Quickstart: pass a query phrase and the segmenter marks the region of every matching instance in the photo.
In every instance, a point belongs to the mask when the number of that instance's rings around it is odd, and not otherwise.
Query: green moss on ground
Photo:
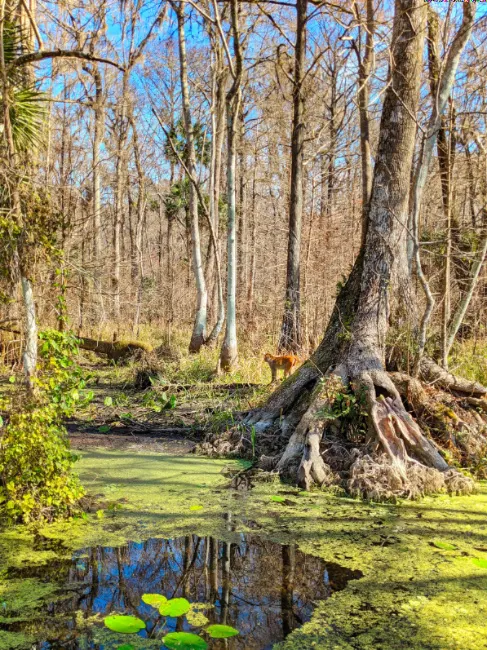
[[[1,601],[6,603],[2,616],[11,620],[33,620],[44,604],[56,598],[55,563],[69,558],[73,550],[94,545],[111,545],[154,537],[176,537],[189,532],[228,539],[240,532],[256,531],[276,542],[296,541],[301,550],[363,572],[365,576],[316,606],[313,618],[278,646],[279,650],[322,649],[359,649],[476,650],[487,647],[485,624],[487,612],[487,570],[473,560],[487,558],[487,485],[481,485],[479,494],[468,497],[439,497],[398,505],[372,504],[324,492],[306,494],[277,482],[259,483],[249,492],[227,490],[223,469],[235,463],[191,456],[178,457],[144,453],[96,451],[84,454],[79,467],[83,483],[104,507],[103,515],[90,514],[88,518],[45,527],[35,533],[22,528],[10,529],[0,535],[0,552],[3,561],[0,585]],[[43,564],[53,565],[52,583],[14,577],[16,568]],[[27,635],[0,631],[0,648],[30,648]],[[222,514],[230,511],[237,530],[229,532]],[[284,504],[271,500],[276,494],[285,498]],[[59,539],[64,545],[57,549]]]

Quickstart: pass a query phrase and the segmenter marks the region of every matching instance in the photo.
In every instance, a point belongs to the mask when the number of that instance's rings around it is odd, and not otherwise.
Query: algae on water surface
[[[487,648],[485,625],[487,610],[487,568],[478,559],[487,561],[487,486],[481,485],[480,493],[470,497],[430,497],[420,502],[397,505],[371,504],[322,492],[306,494],[277,482],[257,483],[249,493],[226,489],[228,481],[221,473],[229,462],[190,456],[182,457],[98,451],[85,454],[79,467],[83,484],[105,507],[103,516],[93,513],[86,519],[48,526],[34,533],[25,529],[9,529],[0,536],[0,552],[2,556],[0,648],[27,648],[32,638],[20,622],[40,618],[47,604],[65,596],[56,581],[56,563],[70,562],[74,550],[95,546],[115,546],[156,537],[171,538],[192,533],[230,541],[238,540],[239,532],[251,532],[276,543],[295,543],[302,552],[364,572],[362,579],[351,581],[345,589],[316,604],[312,619],[293,632],[278,647],[283,650],[317,648],[474,650]],[[44,564],[52,566],[48,581],[38,579],[35,567]],[[232,526],[228,525],[226,513],[231,513]],[[284,500],[273,500],[271,496],[282,496]]]

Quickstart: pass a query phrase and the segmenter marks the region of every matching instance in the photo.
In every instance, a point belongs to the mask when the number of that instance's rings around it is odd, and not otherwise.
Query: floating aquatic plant
[[[188,623],[196,627],[202,627],[210,621],[201,611],[212,606],[201,603],[191,603],[185,598],[176,598],[168,599],[162,594],[148,594],[142,594],[142,602],[153,607],[158,610],[161,616],[176,618],[186,615]],[[206,640],[198,634],[187,632],[170,632],[164,636],[162,640],[166,647],[170,649],[189,650],[205,650],[208,646]],[[136,634],[147,627],[145,622],[134,616],[114,614],[105,618],[104,622],[106,627],[112,631],[125,634]],[[213,624],[201,630],[211,638],[218,639],[232,638],[240,633],[237,629],[227,625]],[[128,644],[121,646],[116,650],[132,650],[133,646]]]
[[[135,616],[125,615],[111,615],[104,619],[105,626],[112,631],[125,634],[130,634],[137,633],[146,628],[145,622]]]

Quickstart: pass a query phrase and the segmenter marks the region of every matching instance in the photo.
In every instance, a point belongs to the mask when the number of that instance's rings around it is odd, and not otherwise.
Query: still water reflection
[[[293,545],[280,545],[255,536],[241,535],[236,542],[229,543],[212,538],[189,535],[174,539],[150,539],[142,543],[130,543],[119,548],[96,547],[77,552],[71,562],[56,567],[54,572],[67,583],[68,598],[50,605],[48,617],[51,622],[33,647],[37,650],[104,650],[118,645],[97,641],[97,626],[80,631],[74,612],[81,610],[85,617],[98,613],[102,616],[115,612],[135,615],[147,622],[147,629],[138,635],[154,640],[164,632],[190,629],[184,618],[162,620],[156,610],[141,602],[143,593],[160,593],[170,598],[183,596],[191,602],[209,603],[214,606],[205,612],[211,622],[231,625],[240,631],[240,636],[226,640],[211,640],[208,646],[212,650],[263,650],[271,647],[304,622],[310,619],[315,601],[325,599],[335,591],[344,588],[349,580],[361,577],[360,573],[303,553]],[[46,579],[53,579],[52,570],[46,567]],[[36,568],[37,577],[42,579],[42,569]]]

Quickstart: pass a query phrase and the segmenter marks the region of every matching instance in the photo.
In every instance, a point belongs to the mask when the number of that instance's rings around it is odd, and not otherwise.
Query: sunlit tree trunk
[[[236,169],[237,147],[237,134],[239,114],[241,99],[241,83],[243,68],[239,26],[239,9],[237,0],[231,0],[231,12],[232,34],[235,65],[233,72],[233,82],[226,98],[227,128],[227,271],[226,330],[219,361],[219,368],[226,372],[231,371],[237,363],[238,355],[236,321],[236,265],[237,261],[236,254],[237,247],[236,236]]]
[[[236,168],[237,146],[237,123],[238,117],[235,113],[235,103],[240,102],[240,90],[237,90],[237,96],[227,103],[228,136],[227,161],[227,288],[226,325],[225,336],[220,357],[221,369],[227,372],[231,370],[237,362],[238,357],[237,346],[236,313],[237,248],[236,240],[237,236],[236,227]]]
[[[253,315],[253,308],[256,268],[256,237],[257,225],[255,212],[256,208],[257,188],[256,170],[257,166],[257,162],[255,159],[252,183],[252,194],[250,214],[250,253],[249,268],[247,292],[247,313],[252,319]]]
[[[219,37],[210,31],[212,46],[215,58],[213,65],[212,84],[212,96],[211,117],[212,131],[209,192],[210,196],[209,205],[210,213],[209,217],[211,221],[214,234],[209,240],[209,252],[206,265],[207,271],[206,276],[210,278],[209,283],[211,287],[211,302],[214,312],[216,307],[216,322],[207,340],[208,345],[215,344],[223,327],[225,316],[225,307],[223,295],[223,282],[217,259],[220,255],[218,244],[220,209],[220,185],[222,161],[222,152],[225,133],[225,86],[227,75],[223,62],[223,55]]]
[[[301,237],[304,195],[303,178],[303,159],[305,128],[304,119],[304,102],[303,83],[305,71],[306,43],[306,29],[308,0],[297,0],[296,5],[297,14],[293,88],[293,118],[291,144],[291,170],[289,212],[289,225],[285,303],[278,349],[282,351],[299,351],[302,344],[301,324],[300,267]]]
[[[189,346],[189,352],[198,352],[206,340],[207,314],[207,303],[208,299],[201,252],[201,248],[198,209],[198,198],[194,184],[189,182],[189,195],[188,216],[191,228],[193,273],[196,281],[197,300],[196,311],[191,340]],[[182,101],[186,140],[186,163],[190,177],[196,178],[196,157],[194,143],[194,135],[190,103],[187,69],[186,44],[184,25],[184,3],[174,4],[177,13]]]
[[[259,430],[265,429],[279,418],[282,428],[293,431],[286,449],[276,465],[281,473],[291,473],[301,486],[308,487],[314,482],[321,484],[327,480],[327,470],[320,453],[320,442],[325,423],[318,414],[329,407],[327,394],[318,378],[332,373],[361,396],[368,410],[370,431],[397,469],[399,475],[406,480],[407,462],[410,456],[438,470],[447,469],[447,464],[405,410],[398,392],[385,370],[385,350],[389,316],[397,265],[406,240],[401,235],[407,225],[410,177],[414,152],[424,38],[425,6],[422,0],[396,0],[389,84],[385,94],[365,241],[347,282],[340,292],[322,342],[310,361],[304,365],[272,395],[265,406],[254,413],[248,420]]]
[[[478,253],[472,267],[469,280],[462,297],[448,325],[447,331],[444,334],[444,343],[443,356],[447,359],[466,314],[472,299],[480,278],[480,274],[487,256],[487,224],[483,222],[482,229],[482,240],[480,241]],[[484,187],[487,187],[487,151],[479,138],[476,138],[476,143],[480,153],[483,154],[484,160],[482,178]],[[466,151],[469,145],[466,144]]]
[[[137,334],[140,318],[142,305],[143,279],[144,274],[142,249],[143,231],[145,216],[146,199],[145,192],[145,180],[144,171],[140,156],[140,149],[137,130],[134,118],[131,114],[130,121],[132,129],[133,139],[134,157],[138,180],[138,190],[136,210],[136,218],[134,244],[134,253],[135,257],[134,261],[135,277],[136,301],[133,325],[133,331]]]
[[[365,26],[361,28],[361,32],[365,31],[365,51],[363,55],[357,48],[357,53],[359,60],[359,79],[358,102],[360,125],[361,164],[362,172],[362,231],[364,237],[368,206],[372,185],[372,158],[370,136],[369,102],[370,98],[370,78],[373,71],[374,57],[374,35],[375,31],[374,0],[366,0],[366,19]]]
[[[37,361],[37,332],[36,313],[34,297],[31,280],[24,275],[21,275],[21,282],[25,313],[25,346],[23,354],[23,365],[27,384],[30,390],[33,390],[33,381],[35,376]]]
[[[238,152],[237,156],[238,164],[238,199],[237,203],[238,225],[237,229],[239,244],[237,251],[237,271],[238,299],[240,305],[244,302],[246,269],[245,267],[247,259],[246,250],[247,215],[246,194],[246,167],[245,144],[245,119],[242,105],[241,104],[239,115],[238,144]]]
[[[116,178],[115,199],[115,209],[112,240],[113,252],[112,291],[113,306],[112,311],[113,317],[116,324],[120,324],[121,310],[121,273],[123,210],[124,209],[123,200],[125,189],[125,164],[127,131],[128,131],[126,118],[127,113],[129,69],[126,69],[123,75],[122,88],[122,95],[120,103],[118,107],[117,124]]]
[[[97,64],[94,64],[92,74],[95,85],[95,100],[93,105],[94,113],[93,165],[93,176],[92,178],[93,188],[93,253],[95,262],[98,263],[102,258],[101,252],[102,248],[101,236],[102,224],[101,199],[101,148],[104,139],[105,123],[105,102],[103,88],[102,78]]]
[[[422,268],[419,243],[419,218],[422,201],[431,161],[439,130],[441,129],[442,117],[450,95],[461,56],[470,38],[474,22],[476,7],[475,3],[463,3],[463,21],[453,40],[441,72],[441,77],[435,80],[436,95],[433,99],[433,104],[428,126],[428,130],[425,135],[422,149],[415,174],[411,194],[407,244],[407,259],[410,273],[412,274],[414,264],[418,278],[426,297],[426,307],[421,320],[418,338],[418,350],[415,363],[415,369],[417,373],[425,349],[429,324],[435,303],[434,297]],[[428,6],[430,27],[433,23],[435,15],[432,8]]]

